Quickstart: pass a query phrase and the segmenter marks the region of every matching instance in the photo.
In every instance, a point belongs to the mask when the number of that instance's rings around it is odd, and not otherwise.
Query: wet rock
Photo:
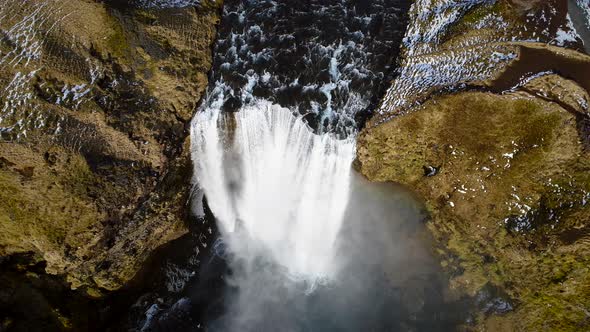
[[[434,176],[439,173],[440,167],[428,166],[423,166],[424,174],[424,176],[429,177]]]
[[[476,298],[476,302],[480,309],[482,313],[486,315],[495,314],[503,315],[513,310],[513,305],[508,297],[500,290],[490,285],[486,285],[477,293]]]

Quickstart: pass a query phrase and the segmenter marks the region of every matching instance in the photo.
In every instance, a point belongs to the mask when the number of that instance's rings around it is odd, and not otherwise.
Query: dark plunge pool
[[[448,300],[445,278],[433,253],[431,242],[424,223],[425,215],[422,207],[411,194],[397,185],[370,183],[355,173],[352,184],[351,199],[338,243],[338,273],[335,280],[314,284],[293,278],[266,257],[257,257],[255,261],[226,264],[233,259],[226,251],[222,239],[218,240],[195,272],[199,275],[190,280],[181,292],[165,294],[161,299],[149,294],[143,298],[144,304],[135,308],[147,309],[147,316],[141,317],[141,312],[137,309],[137,330],[150,331],[357,331],[453,331],[468,320],[470,300]],[[179,242],[176,250],[191,250]]]

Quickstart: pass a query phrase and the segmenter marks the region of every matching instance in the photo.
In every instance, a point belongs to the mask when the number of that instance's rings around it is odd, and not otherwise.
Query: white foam
[[[262,251],[284,267],[290,275],[306,279],[331,278],[333,271],[334,245],[348,204],[351,166],[355,153],[354,138],[340,141],[329,135],[315,135],[299,116],[294,116],[290,110],[264,101],[257,101],[252,105],[244,107],[239,113],[220,115],[219,108],[208,108],[195,115],[192,126],[192,153],[197,181],[204,191],[209,205],[216,217],[223,235],[233,253],[244,259],[254,258]],[[234,120],[236,125],[232,140],[227,128]]]

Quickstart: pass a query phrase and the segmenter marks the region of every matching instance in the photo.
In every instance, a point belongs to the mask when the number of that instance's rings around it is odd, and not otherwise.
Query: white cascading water
[[[192,125],[192,151],[197,181],[204,191],[210,208],[218,220],[219,227],[231,251],[243,259],[252,259],[261,250],[287,271],[289,275],[307,280],[330,279],[334,272],[334,248],[348,202],[351,171],[350,167],[355,154],[355,139],[339,140],[329,134],[315,135],[300,116],[295,116],[292,111],[266,101],[258,101],[232,114],[222,114],[218,107],[207,108],[196,115]]]

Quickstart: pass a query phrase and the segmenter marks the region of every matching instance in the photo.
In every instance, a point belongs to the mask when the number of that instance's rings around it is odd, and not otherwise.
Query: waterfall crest
[[[350,167],[355,154],[354,138],[340,140],[329,134],[315,135],[305,122],[302,116],[295,116],[292,111],[267,101],[258,100],[235,113],[222,113],[218,107],[211,106],[198,113],[193,120],[191,131],[192,149],[196,180],[206,195],[209,206],[216,217],[230,250],[241,259],[254,259],[261,254],[268,255],[290,275],[307,280],[330,278],[334,271],[333,263],[335,242],[338,235],[348,202],[351,171]]]

